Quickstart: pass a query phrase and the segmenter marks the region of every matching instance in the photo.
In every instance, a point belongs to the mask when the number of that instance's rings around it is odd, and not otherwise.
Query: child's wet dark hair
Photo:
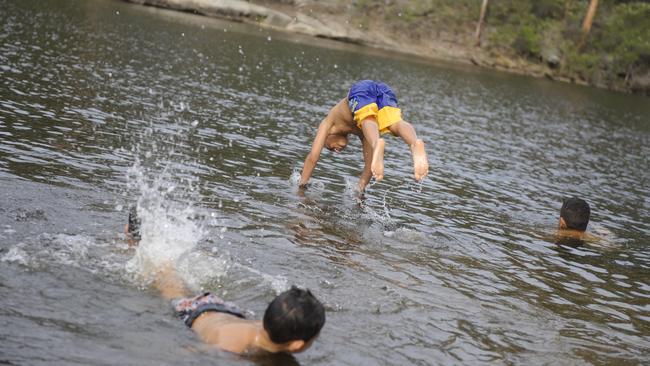
[[[136,206],[132,206],[129,211],[128,220],[128,233],[136,240],[140,240],[141,238],[140,230],[141,222],[137,214],[137,210]]]
[[[568,229],[583,231],[586,231],[590,216],[590,208],[587,202],[579,198],[573,197],[564,200],[560,213],[560,217],[563,218]]]
[[[302,340],[307,342],[318,335],[325,322],[325,311],[323,306],[312,294],[309,290],[304,290],[293,286],[290,290],[286,291],[279,295],[270,303],[265,312],[263,320],[264,329],[268,332],[271,340],[277,344],[281,344],[295,340]]]

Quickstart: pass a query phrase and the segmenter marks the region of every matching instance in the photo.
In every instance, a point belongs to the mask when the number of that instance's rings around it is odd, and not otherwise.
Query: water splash
[[[185,140],[192,138],[200,121],[191,119],[186,124],[181,117],[181,122],[161,129],[152,124],[143,130],[140,140],[133,149],[135,163],[127,172],[127,193],[134,201],[125,206],[135,205],[140,221],[140,241],[133,255],[124,266],[128,279],[142,286],[148,286],[157,270],[162,266],[171,264],[190,291],[214,289],[233,266],[242,267],[228,254],[226,243],[227,228],[220,225],[217,212],[200,207],[199,203],[203,201],[200,178],[191,168],[197,164],[196,151],[183,151],[191,147]],[[272,276],[247,268],[275,291],[288,287],[286,279]],[[189,104],[182,103],[184,113],[189,109]],[[223,207],[223,201],[218,197],[218,209]],[[177,108],[171,107],[170,114],[178,113]],[[295,184],[299,181],[298,173]],[[239,198],[233,200],[238,203]]]
[[[178,259],[176,263],[176,270],[184,281],[188,288],[194,291],[205,291],[211,282],[217,280],[226,275],[228,271],[232,266],[233,262],[223,255],[219,256],[213,256],[199,250],[183,253]]]
[[[427,236],[423,233],[416,230],[404,227],[399,227],[394,230],[388,230],[384,231],[384,236],[397,239],[403,242],[417,243],[421,243],[426,242]]]
[[[44,233],[29,238],[12,246],[0,259],[0,261],[19,264],[29,268],[39,270],[53,266],[52,265],[78,268],[93,273],[103,273],[110,275],[120,272],[120,254],[115,252],[112,241],[82,234],[73,235],[60,233],[55,234]]]
[[[292,173],[289,178],[289,182],[292,187],[298,187],[300,182],[301,176],[301,170],[297,168],[294,168]],[[312,178],[308,184],[310,191],[320,191],[324,190],[325,186],[323,182],[316,180]]]
[[[126,271],[137,277],[146,279],[160,266],[169,263],[176,265],[181,257],[191,252],[205,235],[205,227],[199,210],[195,208],[195,203],[200,201],[199,192],[199,178],[189,169],[196,164],[195,159],[181,158],[193,155],[186,151],[190,146],[185,140],[190,139],[199,122],[195,119],[185,120],[185,118],[176,119],[177,123],[162,127],[156,124],[158,117],[152,120],[147,127],[143,128],[133,149],[135,164],[127,170],[127,194],[133,200],[126,205],[135,207],[141,223],[139,228],[141,239],[134,255],[125,266]],[[182,101],[175,103],[170,100],[168,109],[161,105],[160,119],[168,120],[184,113],[192,113],[188,102]]]
[[[359,196],[358,189],[358,185],[357,181],[354,180],[349,178],[345,178],[345,186],[344,193],[346,197],[355,198]]]
[[[390,208],[388,207],[387,198],[388,194],[391,193],[394,188],[388,188],[383,192],[381,200],[382,204],[380,210],[376,210],[364,203],[361,206],[363,211],[363,215],[370,220],[379,224],[383,227],[395,227],[397,226],[396,222],[392,218],[390,214]]]
[[[300,181],[301,175],[301,173],[299,169],[298,168],[294,168],[294,169],[291,175],[290,174],[289,182],[291,185],[292,186],[298,186]]]
[[[7,251],[0,259],[1,262],[16,263],[27,266],[29,256],[25,251],[18,247],[14,246]]]
[[[285,276],[279,275],[273,276],[260,271],[248,266],[243,265],[239,264],[235,264],[236,267],[251,273],[261,278],[263,282],[270,286],[273,291],[277,295],[289,289],[289,285],[288,280]]]
[[[134,256],[126,265],[127,271],[139,274],[146,277],[157,268],[168,263],[177,265],[182,256],[191,252],[205,235],[204,227],[198,218],[199,213],[188,201],[193,191],[191,181],[177,182],[172,173],[174,169],[174,164],[170,163],[158,174],[153,174],[141,165],[140,161],[136,160],[134,166],[128,170],[127,184],[128,190],[139,192],[136,207],[141,223],[140,229],[141,239]]]

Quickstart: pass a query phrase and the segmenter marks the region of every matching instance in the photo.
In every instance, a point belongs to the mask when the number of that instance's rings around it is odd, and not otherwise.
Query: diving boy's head
[[[348,143],[348,139],[347,135],[337,134],[331,134],[326,137],[325,145],[328,150],[338,152],[342,151],[346,147]]]
[[[263,326],[272,342],[281,346],[285,351],[294,353],[303,351],[309,348],[318,335],[325,322],[325,311],[323,306],[312,294],[309,290],[303,290],[294,286],[289,290],[284,292],[279,295],[270,303],[265,312],[263,320]]]
[[[576,230],[582,232],[586,231],[590,215],[590,208],[587,202],[579,198],[573,197],[564,200],[561,208],[559,225],[560,229]]]

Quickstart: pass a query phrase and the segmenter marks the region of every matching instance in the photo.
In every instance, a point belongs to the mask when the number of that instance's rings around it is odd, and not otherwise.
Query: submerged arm
[[[310,178],[315,167],[320,157],[321,152],[325,144],[326,138],[333,123],[329,115],[328,115],[320,124],[310,152],[305,159],[299,185],[303,188]]]

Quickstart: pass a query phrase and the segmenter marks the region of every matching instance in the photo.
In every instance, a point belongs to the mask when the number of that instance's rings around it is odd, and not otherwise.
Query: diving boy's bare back
[[[300,181],[300,186],[305,186],[310,178],[319,159],[323,146],[332,151],[339,152],[347,146],[349,134],[357,135],[361,139],[363,146],[364,169],[359,179],[358,190],[362,193],[372,177],[379,181],[383,178],[384,173],[383,160],[385,141],[379,136],[389,132],[395,135],[401,137],[411,150],[413,161],[415,180],[420,181],[425,178],[428,173],[428,161],[423,141],[418,139],[414,129],[410,123],[402,120],[396,97],[387,85],[369,80],[364,80],[354,84],[347,96],[334,106],[320,124],[310,152],[305,160]]]

